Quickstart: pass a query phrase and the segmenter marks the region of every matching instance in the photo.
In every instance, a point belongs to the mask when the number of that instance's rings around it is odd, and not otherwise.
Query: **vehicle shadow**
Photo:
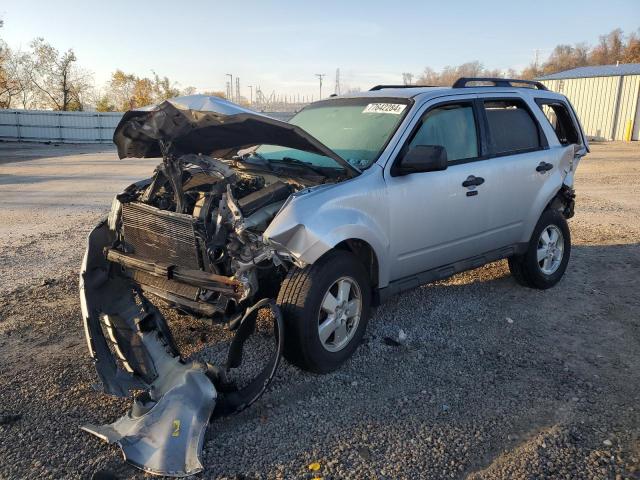
[[[269,393],[252,408],[236,417],[215,421],[208,438],[207,465],[216,472],[241,473],[243,450],[228,446],[247,433],[258,448],[270,448],[274,461],[271,467],[296,455],[303,464],[311,452],[341,464],[346,471],[362,472],[361,477],[375,476],[388,469],[392,457],[403,477],[459,478],[482,468],[498,468],[506,451],[525,455],[533,475],[550,475],[547,469],[588,462],[592,452],[602,447],[601,428],[624,439],[623,431],[640,433],[640,418],[623,408],[610,415],[610,406],[635,404],[640,377],[640,321],[637,316],[640,295],[634,286],[640,267],[640,243],[618,245],[575,245],[565,278],[552,289],[541,291],[518,286],[509,274],[506,262],[499,262],[403,294],[381,306],[371,322],[364,343],[354,357],[339,371],[323,376],[304,373],[285,362]],[[572,453],[572,458],[561,455],[550,459],[536,454],[545,437],[558,450]],[[281,449],[272,439],[289,434],[282,424],[293,427],[297,441]],[[389,346],[384,338],[397,338],[400,328],[408,335],[406,345]],[[219,445],[225,444],[225,459],[215,452]]]
[[[112,144],[73,144],[51,143],[10,142],[9,142],[0,142],[0,165],[43,158],[58,157],[91,153],[115,153],[115,146]]]

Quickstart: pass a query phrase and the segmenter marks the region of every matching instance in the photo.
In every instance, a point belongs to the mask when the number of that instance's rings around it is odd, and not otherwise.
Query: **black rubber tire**
[[[527,250],[523,255],[514,256],[508,259],[509,268],[514,279],[520,284],[531,288],[542,289],[547,289],[552,287],[560,281],[567,267],[570,258],[571,246],[571,240],[569,227],[565,218],[559,211],[549,209],[544,211],[535,227],[528,245]],[[542,230],[551,225],[555,225],[560,229],[563,235],[564,245],[564,249],[562,261],[559,267],[553,274],[549,275],[543,273],[538,264],[537,259],[537,250],[539,238]]]
[[[352,253],[342,250],[333,250],[324,255],[315,263],[302,268],[292,267],[283,282],[277,298],[277,303],[282,310],[285,326],[284,356],[289,361],[302,369],[318,373],[327,373],[336,369],[352,355],[359,345],[366,329],[371,310],[371,286],[368,274],[360,261]],[[350,342],[339,352],[330,352],[323,347],[318,336],[318,317],[320,306],[326,292],[333,283],[342,276],[349,276],[358,283],[362,298],[362,312],[356,332]]]

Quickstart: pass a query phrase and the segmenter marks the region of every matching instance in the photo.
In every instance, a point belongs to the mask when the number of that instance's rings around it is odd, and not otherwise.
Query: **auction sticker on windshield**
[[[406,104],[382,103],[372,103],[367,105],[363,111],[363,113],[385,113],[394,114],[398,115],[402,113],[406,107]]]

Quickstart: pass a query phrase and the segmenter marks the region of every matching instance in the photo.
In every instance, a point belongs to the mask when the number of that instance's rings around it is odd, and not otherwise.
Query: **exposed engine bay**
[[[158,167],[152,179],[132,185],[123,193],[117,196],[109,218],[110,226],[117,234],[117,241],[107,253],[107,259],[123,266],[143,290],[191,313],[225,322],[233,321],[259,293],[273,294],[292,259],[284,258],[262,239],[263,232],[291,194],[306,187],[300,182],[271,175],[246,173],[232,169],[225,161],[201,155],[189,154],[174,159],[170,157]]]
[[[132,409],[120,419],[106,426],[87,425],[82,428],[108,442],[119,444],[127,461],[149,473],[174,476],[191,475],[203,469],[200,458],[205,429],[212,418],[242,410],[260,397],[274,376],[283,350],[284,322],[274,298],[289,267],[300,264],[290,253],[269,243],[262,234],[293,194],[316,184],[335,182],[354,174],[345,162],[343,174],[323,175],[295,162],[282,168],[246,162],[241,150],[267,141],[329,156],[341,165],[345,161],[297,127],[248,111],[226,101],[209,97],[196,96],[168,101],[149,109],[127,112],[113,135],[120,157],[163,157],[152,178],[137,182],[115,197],[109,216],[90,233],[80,276],[80,298],[88,348],[105,392],[116,396],[134,395]],[[234,333],[224,366],[183,359],[167,322],[152,297],[188,313],[221,324]],[[242,365],[245,342],[255,333],[257,320],[263,311],[273,324],[273,352],[252,380],[241,386],[229,381],[229,371]]]

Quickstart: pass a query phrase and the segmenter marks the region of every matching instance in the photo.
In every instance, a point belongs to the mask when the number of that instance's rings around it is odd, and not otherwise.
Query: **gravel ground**
[[[640,267],[640,145],[596,145],[577,171],[577,216],[571,220],[574,247],[566,276],[555,288],[542,292],[516,286],[503,261],[400,295],[379,308],[356,355],[339,371],[323,376],[305,373],[284,362],[270,390],[252,407],[238,415],[215,421],[209,428],[204,451],[205,472],[198,478],[445,478],[500,479],[523,478],[612,479],[640,477],[640,298],[638,278]],[[113,193],[152,170],[154,161],[116,163],[114,150],[94,147],[16,147],[0,144],[0,416],[0,479],[43,478],[86,478],[103,469],[125,480],[145,476],[122,462],[119,450],[79,430],[82,423],[108,423],[124,413],[129,403],[94,391],[96,376],[88,357],[81,327],[77,291],[77,270],[84,247],[84,236],[107,208]],[[167,312],[181,347],[191,356],[217,351],[226,334],[186,317]],[[407,343],[398,347],[385,345],[384,337],[397,337],[400,328],[408,335]]]

